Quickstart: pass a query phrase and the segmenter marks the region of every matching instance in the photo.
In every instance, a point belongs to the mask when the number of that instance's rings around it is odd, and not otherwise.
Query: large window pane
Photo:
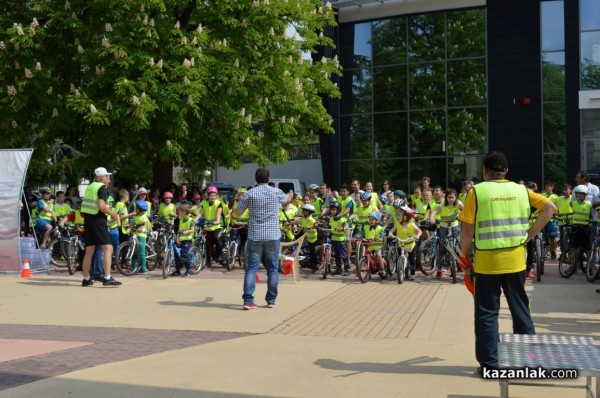
[[[448,61],[448,107],[461,106],[486,105],[486,67],[485,60],[480,59],[470,60]]]
[[[356,161],[346,162],[345,167],[343,163],[342,170],[347,170],[347,174],[342,173],[342,182],[346,183],[350,186],[351,180],[358,179],[363,184],[367,181],[373,181],[373,163],[370,159],[369,161]]]
[[[447,36],[448,34],[447,48],[448,58],[482,57],[486,55],[485,48],[485,36],[486,32],[485,23],[485,11],[481,10],[475,10],[451,12],[447,14]]]
[[[443,59],[445,55],[444,24],[444,13],[432,14],[420,15],[409,18],[408,26],[409,38],[409,54],[412,61],[425,61]]]
[[[562,0],[560,1],[551,1],[541,2],[541,11],[542,51],[547,51],[564,50],[564,4]]]
[[[373,155],[372,146],[372,115],[366,115],[364,116],[342,117],[340,121],[341,133],[341,153],[342,159],[371,159]]]
[[[445,66],[443,62],[435,62],[437,63],[417,64],[410,65],[410,105],[411,109],[423,109],[442,108],[445,104]]]
[[[566,128],[565,117],[566,111],[564,102],[557,102],[555,103],[545,103],[543,106],[543,121],[544,143],[544,152],[559,153],[564,154],[566,146]]]
[[[591,90],[600,89],[600,31],[581,33],[581,53],[582,75],[582,90]]]
[[[569,182],[567,176],[567,171],[566,156],[562,155],[544,155],[544,182],[551,181],[555,183],[554,193],[562,193],[562,185]]]
[[[460,192],[464,181],[468,178],[469,179],[476,180],[481,178],[483,160],[483,156],[460,156],[449,158],[448,167],[448,175],[449,183],[448,187],[453,188]]]
[[[389,114],[378,114],[374,115],[374,142],[375,147],[374,154],[376,158],[387,158],[408,157],[407,113],[391,113]]]
[[[456,155],[483,154],[486,152],[487,144],[487,131],[486,108],[467,108],[465,109],[453,109],[448,111],[448,138],[449,142],[448,149],[448,153]]]
[[[429,111],[427,112],[411,112],[409,116],[410,120],[409,126],[410,148],[410,152],[412,156],[420,156],[443,155],[446,151],[446,135],[445,130],[446,128],[445,111]]]
[[[374,88],[374,112],[401,110],[407,109],[407,92],[406,65],[394,67],[382,67],[373,69],[375,85]]]
[[[402,18],[395,18],[382,21],[373,22],[372,49],[373,47],[373,62],[375,66],[406,63],[406,20]]]
[[[371,65],[372,56],[371,45],[371,22],[352,25],[344,25],[340,27],[340,36],[342,40],[340,44],[341,54],[340,63],[344,69],[348,69],[363,68]]]
[[[351,70],[345,71],[340,81],[342,97],[341,102],[341,114],[345,114],[368,113],[372,112],[372,86],[371,69],[362,69],[358,70]]]
[[[383,181],[388,180],[390,181],[392,190],[401,189],[408,193],[408,160],[392,159],[384,159],[375,161],[375,187],[378,187],[378,194],[381,190],[380,188]]]
[[[410,181],[421,181],[422,177],[426,176],[430,178],[431,183],[430,186],[441,185],[442,187],[446,187],[446,158],[427,158],[425,159],[410,159]]]
[[[600,2],[597,0],[580,0],[580,26],[581,30],[585,30],[600,29]]]
[[[549,53],[553,55],[553,62],[548,62],[546,57],[547,53],[544,56],[544,60],[542,68],[543,78],[542,76],[543,90],[543,101],[564,101],[565,95],[565,67],[564,52],[558,52],[556,53]]]

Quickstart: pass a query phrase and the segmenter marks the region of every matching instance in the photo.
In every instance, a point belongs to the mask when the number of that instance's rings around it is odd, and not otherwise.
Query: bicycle
[[[316,247],[317,253],[321,252],[320,253],[321,267],[322,275],[322,279],[326,279],[328,274],[332,274],[331,268],[332,256],[332,247],[330,237],[331,229],[327,228],[323,228],[319,227],[318,231],[321,236],[321,244]]]
[[[575,272],[579,264],[583,270],[583,256],[582,247],[579,243],[577,237],[586,237],[585,229],[588,227],[584,225],[567,224],[563,226],[564,237],[561,237],[561,243],[563,240],[567,243],[563,251],[561,248],[561,255],[559,261],[559,274],[564,278],[568,278]],[[587,274],[587,271],[583,271]]]
[[[417,266],[424,275],[429,276],[436,270],[436,256],[438,252],[439,242],[439,238],[436,226],[426,221],[420,224],[421,230],[428,229],[431,233],[429,239],[422,242],[417,253]]]
[[[233,247],[228,248],[228,256],[231,256],[234,261],[237,257],[239,265],[243,269],[245,269],[247,265],[247,259],[245,253],[245,245],[241,245],[240,230],[248,229],[246,226],[242,226],[232,225],[230,235],[230,242]],[[228,265],[229,263],[229,257],[228,259]],[[231,267],[233,269],[233,263]]]
[[[589,262],[588,260],[586,271],[586,278],[589,282],[593,282],[600,277],[600,236],[593,241]]]
[[[115,256],[115,266],[118,271],[125,276],[130,276],[134,274],[138,271],[140,262],[136,260],[134,265],[134,259],[139,261],[140,254],[140,244],[135,232],[140,227],[144,225],[131,225],[126,228],[131,228],[131,231],[128,240],[122,243],[118,246],[116,255]],[[146,251],[146,262],[152,261],[156,261],[157,254],[151,246],[147,244]]]
[[[52,253],[51,262],[55,265],[61,267],[66,267],[70,275],[73,275],[77,267],[80,254],[85,251],[85,245],[82,239],[76,234],[76,225],[64,227],[56,227],[58,237],[56,238],[50,243],[49,248]],[[55,255],[55,251],[60,252],[59,256]],[[65,264],[61,263],[64,259]]]
[[[454,247],[458,244],[460,237],[460,226],[450,226],[446,227],[442,226],[442,230],[440,232],[439,243],[437,246],[437,252],[433,261],[434,265],[433,270],[442,271],[443,269],[450,270],[453,285],[457,282],[457,268],[456,259],[444,248],[449,247]]]
[[[361,245],[364,249],[364,256],[360,258],[357,268],[357,275],[361,283],[365,283],[371,279],[371,273],[377,273],[381,279],[387,279],[386,264],[380,264],[376,253],[370,253],[369,248],[372,244],[382,240],[377,240],[373,241],[361,238],[355,238],[361,241]]]
[[[195,229],[195,237],[189,252],[191,257],[192,255],[199,260],[191,268],[191,273],[194,275],[199,273],[206,265],[207,260],[206,253],[206,233],[201,222],[199,226],[198,224]]]
[[[392,260],[388,258],[390,276],[396,274],[396,279],[398,284],[402,284],[404,280],[409,278],[410,269],[409,264],[409,257],[410,253],[405,251],[404,247],[410,243],[416,241],[412,238],[406,239],[400,239],[396,237],[387,240],[390,245],[389,251],[394,251],[394,265],[389,264]]]

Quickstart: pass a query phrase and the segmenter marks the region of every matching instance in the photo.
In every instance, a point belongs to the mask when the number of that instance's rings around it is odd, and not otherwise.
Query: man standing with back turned
[[[111,277],[111,266],[113,249],[107,221],[107,214],[117,221],[117,226],[120,226],[120,218],[118,214],[111,210],[107,203],[109,195],[107,186],[109,185],[111,173],[108,173],[104,167],[95,168],[94,175],[94,180],[87,188],[81,204],[81,212],[84,217],[84,233],[86,245],[85,256],[83,260],[83,272],[84,278],[81,285],[85,287],[93,285],[93,280],[90,279],[89,271],[92,259],[96,246],[101,246],[104,254],[104,275],[103,286],[117,286],[122,284]]]
[[[257,307],[254,301],[255,279],[263,255],[268,276],[266,300],[268,308],[274,308],[278,290],[278,281],[279,277],[278,270],[280,239],[281,235],[278,216],[281,205],[291,202],[291,196],[283,193],[280,189],[269,186],[269,171],[265,168],[259,168],[255,173],[256,186],[245,193],[239,201],[235,213],[237,217],[241,216],[245,210],[249,209],[250,216],[248,226],[247,252],[248,262],[245,273],[243,293],[244,309],[249,310]]]
[[[483,368],[498,369],[497,345],[499,341],[498,318],[500,307],[500,295],[502,290],[506,298],[513,321],[513,334],[536,334],[529,308],[529,301],[524,288],[526,279],[525,244],[541,231],[556,210],[555,206],[543,196],[505,179],[508,169],[508,161],[502,152],[492,152],[485,156],[483,167],[483,182],[474,186],[468,193],[460,218],[462,222],[461,247],[463,253],[469,253],[474,237],[475,248],[474,269],[465,270],[465,278],[474,272],[474,281],[476,357],[481,366],[477,371],[482,374]],[[529,228],[528,220],[531,213],[531,207],[541,210],[534,224]]]

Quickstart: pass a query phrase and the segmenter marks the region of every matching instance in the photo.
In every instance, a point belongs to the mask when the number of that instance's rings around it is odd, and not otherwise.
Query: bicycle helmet
[[[319,190],[319,185],[315,184],[312,184],[308,187],[312,190],[316,192]]]
[[[215,193],[218,194],[218,189],[214,186],[209,186],[208,188],[207,186],[206,193],[207,195],[211,193]]]
[[[46,187],[43,187],[39,189],[40,194],[49,194],[51,193],[50,188]]]
[[[573,190],[573,191],[576,195],[578,193],[582,193],[586,195],[587,195],[588,191],[588,187],[585,185],[577,185]]]
[[[367,192],[362,192],[360,195],[360,199],[361,201],[365,201],[370,200],[372,196],[371,193]]]
[[[167,191],[163,194],[163,198],[171,198],[171,199],[173,198],[173,194],[169,191]]]
[[[339,202],[335,201],[333,201],[330,205],[329,207],[330,209],[333,208],[337,209],[339,212],[341,209],[341,204]]]
[[[201,195],[197,193],[193,195],[192,199],[195,201],[199,200],[201,199]]]
[[[243,194],[247,192],[246,188],[242,187],[241,187],[237,189],[237,194]]]
[[[393,202],[393,207],[398,209],[403,207],[404,205],[405,207],[405,201],[402,199],[395,199]]]
[[[382,194],[379,197],[379,201],[383,204],[387,204],[387,199],[386,195]]]
[[[142,187],[140,189],[139,187],[138,194],[138,195],[143,194],[147,194],[148,192],[146,188]]]
[[[410,220],[414,218],[414,211],[409,207],[407,206],[403,206],[400,208],[408,218]]]
[[[315,207],[311,204],[305,204],[300,207],[303,211],[307,211],[311,213],[314,213],[315,211]]]
[[[369,213],[368,217],[370,218],[374,218],[378,221],[382,220],[381,219],[381,213],[378,211],[374,211],[370,213]]]
[[[137,209],[138,209],[145,212],[146,211],[148,210],[148,206],[146,201],[142,200],[136,200],[135,202]]]
[[[394,195],[402,197],[406,197],[406,195],[404,191],[400,190],[396,190],[395,192],[394,190]]]

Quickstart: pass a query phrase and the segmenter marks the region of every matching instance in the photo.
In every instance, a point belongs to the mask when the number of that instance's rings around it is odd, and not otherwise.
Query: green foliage
[[[121,1],[105,0],[28,1],[8,0],[0,8],[0,141],[3,147],[35,147],[34,164],[42,169],[58,167],[46,161],[49,156],[47,146],[59,139],[86,155],[77,161],[84,169],[114,163],[117,167],[120,160],[143,164],[168,160],[199,170],[209,168],[217,161],[227,167],[239,167],[243,156],[250,156],[259,164],[285,162],[293,145],[306,144],[314,138],[313,132],[332,133],[331,120],[322,103],[322,97],[339,97],[339,90],[329,78],[341,72],[337,59],[306,60],[302,53],[316,53],[317,46],[333,46],[332,40],[322,35],[325,26],[335,24],[332,8],[318,0],[125,0]],[[58,169],[50,173],[38,169],[41,178],[59,178]],[[285,30],[293,25],[301,38],[287,36]],[[257,133],[253,128],[258,121],[261,127]]]

